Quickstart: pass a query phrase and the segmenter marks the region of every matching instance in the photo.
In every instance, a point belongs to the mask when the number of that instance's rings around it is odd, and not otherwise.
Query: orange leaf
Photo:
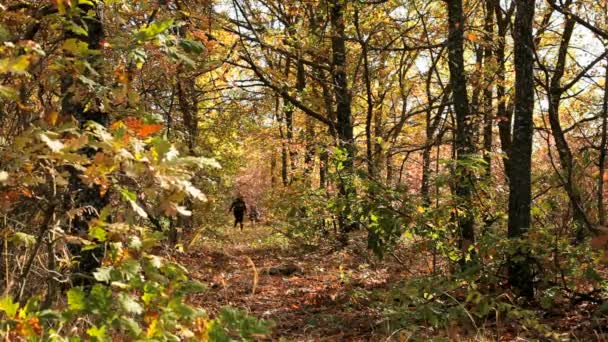
[[[52,125],[50,126],[55,126],[58,120],[59,114],[57,111],[51,111],[45,115],[45,118],[48,124]]]
[[[478,36],[477,34],[473,32],[469,32],[467,35],[467,39],[473,42],[478,41]]]
[[[163,126],[159,124],[146,124],[142,126],[137,130],[136,129],[136,133],[139,138],[144,138],[161,130]]]

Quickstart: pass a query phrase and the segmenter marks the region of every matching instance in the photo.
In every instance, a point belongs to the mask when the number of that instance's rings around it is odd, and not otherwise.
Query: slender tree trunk
[[[328,180],[327,177],[328,171],[329,155],[327,150],[327,146],[323,144],[321,147],[321,150],[319,156],[319,180],[320,178],[319,185],[320,189],[327,189],[328,184]]]
[[[392,158],[392,151],[389,149],[386,154],[386,160],[385,158],[386,168],[386,181],[387,185],[391,186],[393,185],[394,171],[393,163]]]
[[[326,115],[332,122],[336,121],[334,110],[334,104],[332,95],[328,83],[326,73],[320,69],[315,70],[317,77],[321,80],[322,94]],[[319,156],[319,165],[320,188],[326,189],[328,185],[329,148],[328,143],[324,142],[320,146],[321,150]],[[327,129],[330,136],[334,134],[331,127]]]
[[[69,72],[65,72],[61,78],[61,90],[63,95],[61,112],[63,117],[74,117],[82,129],[89,120],[104,126],[109,124],[108,114],[94,107],[87,108],[84,96],[77,92],[77,84]],[[72,17],[73,21],[86,28],[87,34],[83,35],[67,29],[63,37],[67,39],[75,39],[88,45],[90,50],[99,50],[104,35],[102,23],[95,5],[80,3],[78,7],[80,13]],[[73,201],[77,207],[89,206],[95,208],[98,212],[108,204],[108,199],[102,195],[98,186],[89,187],[83,183],[77,170],[70,169],[69,198],[65,201]],[[83,251],[79,245],[68,245],[69,248],[78,261],[75,271],[89,276],[95,269],[101,265],[101,259],[103,252],[102,248]],[[83,235],[88,232],[88,222],[96,216],[92,213],[87,213],[74,218],[72,224],[74,231]],[[99,70],[103,61],[100,54],[93,54],[86,58],[92,68]],[[95,148],[88,148],[82,152],[91,158],[95,152]],[[94,74],[89,77],[95,78]],[[76,281],[82,283],[87,281]],[[92,93],[87,96],[94,96]],[[94,99],[91,103],[95,103]]]
[[[475,153],[473,121],[469,109],[463,54],[464,50],[464,21],[462,0],[447,0],[449,30],[448,43],[450,78],[453,100],[453,105],[456,116],[456,130],[454,140],[456,155],[456,169],[455,200],[463,210],[458,216],[458,223],[460,238],[459,244],[463,254],[463,260],[465,260],[470,247],[474,242],[474,214],[472,209],[473,203],[472,196],[473,178],[470,172],[470,168],[465,165]]]
[[[492,0],[486,0],[485,5],[485,10],[486,14],[484,28],[487,43],[484,49],[484,76],[483,80],[484,86],[483,96],[484,100],[483,115],[484,120],[483,125],[483,146],[484,160],[486,164],[485,176],[489,179],[491,178],[492,160],[491,155],[492,151],[493,139],[493,86],[494,60],[492,44],[494,37],[493,31],[494,27],[494,17],[493,12],[494,10]]]
[[[308,175],[313,166],[312,164],[314,153],[314,129],[311,117],[307,116],[305,119],[305,139],[306,145],[304,157],[304,181],[308,182]],[[306,75],[304,65],[301,59],[301,52],[298,51],[297,69],[296,78],[296,91],[301,97],[306,87]],[[295,150],[291,157],[292,163],[295,169],[296,157]]]
[[[288,186],[289,184],[288,158],[288,151],[286,142],[284,141],[284,137],[282,133],[281,135],[282,140],[281,151],[281,165],[282,163],[281,171],[281,175],[283,186]]]
[[[310,183],[309,179],[312,172],[314,168],[315,155],[316,151],[315,132],[315,127],[311,117],[306,116],[305,120],[306,150],[304,158],[305,167],[304,170],[304,175],[305,181]]]
[[[270,169],[271,181],[272,188],[276,187],[277,181],[276,173],[277,163],[277,156],[275,150],[273,149],[271,153]]]
[[[603,96],[602,115],[601,140],[599,150],[599,168],[597,198],[598,220],[599,224],[603,226],[606,224],[604,201],[604,178],[606,169],[605,165],[607,153],[608,133],[608,58],[606,58],[604,92]],[[606,24],[608,24],[608,4],[604,4],[604,19]]]
[[[469,80],[472,87],[472,91],[470,99],[469,115],[475,127],[481,127],[480,123],[482,122],[483,118],[482,90],[484,82],[483,76],[484,64],[484,49],[478,45],[474,47],[475,51],[475,70],[472,76]],[[473,130],[474,137],[472,138],[474,145],[479,146],[481,141],[480,138],[480,132]]]
[[[376,174],[373,151],[372,131],[373,113],[374,102],[373,98],[371,82],[371,74],[368,52],[368,41],[363,36],[360,30],[359,23],[359,13],[358,9],[355,9],[354,15],[356,34],[357,32],[357,38],[361,47],[361,51],[363,63],[363,78],[365,86],[366,96],[366,117],[365,126],[366,148],[366,160],[368,171],[370,178],[374,178]]]
[[[279,137],[281,141],[281,175],[282,183],[284,187],[289,185],[288,155],[288,151],[287,144],[283,127],[283,123],[284,119],[282,115],[278,114],[277,119],[279,126]],[[278,98],[277,101],[278,104]]]
[[[373,156],[374,168],[376,175],[379,180],[383,170],[383,159],[384,161],[383,150],[381,140],[383,137],[383,108],[382,101],[379,101],[379,105],[375,112],[374,119],[374,149]]]
[[[288,153],[288,144],[283,127],[284,125],[286,113],[286,106],[287,100],[283,99],[283,115],[278,112],[279,102],[278,96],[275,103],[277,115],[277,119],[279,126],[279,136],[281,140],[281,177],[283,186],[285,187],[289,185],[289,176]],[[286,74],[288,74],[289,70],[290,59],[287,59],[286,64]],[[279,64],[280,67],[280,61]]]
[[[427,135],[427,144],[424,148],[422,155],[422,176],[421,187],[420,191],[422,199],[423,204],[425,207],[429,207],[431,203],[430,194],[429,195],[430,190],[431,162],[431,154],[433,146],[429,144],[429,138]]]
[[[517,9],[514,28],[514,50],[516,83],[515,90],[515,111],[511,157],[509,189],[510,190],[509,201],[508,236],[511,239],[519,239],[529,230],[531,222],[531,164],[533,133],[534,85],[534,56],[533,51],[534,47],[532,31],[535,7],[535,0],[516,0]],[[528,254],[520,251],[515,255],[511,256],[509,262],[509,282],[522,296],[530,298],[534,296],[531,265]],[[524,261],[520,260],[523,255]]]
[[[345,8],[347,3],[340,0],[331,0],[330,5],[330,19],[332,30],[332,66],[336,104],[337,124],[337,133],[340,145],[346,154],[341,172],[340,193],[343,199],[347,201],[354,195],[355,191],[352,183],[354,174],[354,159],[356,151],[354,140],[351,106],[351,95],[349,90],[346,70],[347,66],[346,53],[346,39],[344,16]],[[350,206],[345,202],[342,212],[339,217],[340,239],[344,245],[347,241],[347,233],[354,228],[351,217]]]
[[[565,72],[569,45],[574,30],[575,22],[573,18],[567,18],[561,40],[557,58],[557,62],[547,90],[549,106],[548,111],[549,121],[552,132],[560,160],[563,184],[572,206],[573,210],[573,216],[576,228],[576,235],[577,241],[581,241],[590,228],[590,224],[584,211],[582,200],[579,189],[574,178],[574,159],[568,142],[563,131],[559,115],[560,103],[564,91],[561,86],[561,81]],[[566,2],[569,5],[571,1]]]
[[[510,153],[512,136],[511,132],[512,116],[512,112],[508,107],[506,101],[506,41],[507,31],[509,26],[510,18],[504,15],[499,0],[494,0],[494,8],[496,15],[497,26],[498,28],[496,46],[496,57],[498,65],[496,74],[497,108],[497,117],[500,142],[504,157],[502,159],[507,181],[510,173],[509,169],[510,163]]]
[[[604,203],[604,181],[606,156],[607,152],[608,128],[608,57],[606,63],[604,93],[603,99],[602,114],[601,139],[599,154],[599,165],[598,186],[597,197],[598,219],[599,225],[605,225],[606,223]]]
[[[198,129],[197,106],[192,99],[193,97],[191,93],[194,88],[194,82],[188,75],[184,75],[181,77],[177,75],[177,92],[179,103],[179,108],[182,113],[184,129],[187,134],[186,139],[187,139],[188,153],[191,155],[196,155],[195,148],[197,144]]]
[[[293,135],[294,129],[293,124],[294,106],[288,101],[284,99],[284,114],[286,133],[286,158],[284,168],[286,169],[288,182],[289,183],[293,182],[293,178],[295,169],[295,154],[293,142]],[[286,63],[285,70],[285,76],[287,80],[289,77],[291,66],[291,58],[288,58]]]

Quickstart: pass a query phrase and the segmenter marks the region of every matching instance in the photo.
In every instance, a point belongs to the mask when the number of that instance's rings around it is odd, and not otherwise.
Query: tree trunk
[[[487,43],[484,50],[484,70],[483,85],[484,89],[483,94],[484,103],[483,110],[483,149],[485,165],[485,176],[489,181],[491,177],[492,160],[491,157],[493,141],[493,111],[493,65],[494,67],[493,58],[492,43],[494,41],[493,32],[494,24],[493,7],[492,0],[486,0],[485,5],[486,14],[484,28]]]
[[[365,126],[366,148],[366,160],[369,176],[373,179],[376,175],[373,151],[372,131],[373,111],[374,103],[372,91],[369,59],[368,52],[368,41],[363,36],[360,30],[359,23],[359,13],[358,9],[355,9],[354,15],[356,34],[357,32],[357,39],[361,47],[361,51],[363,63],[363,78],[365,86],[366,96],[366,117]]]
[[[108,114],[94,107],[90,108],[85,107],[86,99],[81,95],[76,96],[78,85],[70,73],[66,71],[61,78],[61,90],[63,95],[61,111],[63,117],[74,116],[82,129],[88,120],[104,126],[109,124]],[[101,20],[95,5],[79,4],[78,8],[80,13],[71,18],[74,22],[86,28],[87,34],[83,35],[70,30],[65,31],[64,39],[75,39],[88,45],[90,50],[99,50],[104,35]],[[78,207],[92,206],[98,212],[109,203],[107,198],[101,195],[99,186],[89,187],[83,183],[77,170],[70,169],[69,194],[70,198],[65,201],[72,201]],[[83,251],[79,245],[69,245],[69,248],[78,261],[75,272],[89,275],[101,265],[101,258],[103,254],[102,248]],[[88,222],[96,216],[88,210],[88,213],[75,217],[71,224],[77,234],[86,235],[88,231]],[[102,63],[101,54],[93,54],[86,58],[93,69],[99,69]],[[91,158],[97,151],[93,148],[88,148],[82,152]],[[76,281],[76,283],[84,283],[87,281]],[[88,76],[95,78],[94,74]]]
[[[447,0],[449,30],[448,43],[450,78],[453,100],[453,105],[456,116],[456,131],[454,139],[456,154],[455,200],[462,210],[458,217],[458,224],[460,239],[459,244],[463,254],[463,261],[466,260],[469,248],[474,242],[474,214],[472,208],[473,204],[472,197],[473,178],[470,172],[470,168],[466,166],[475,152],[473,122],[470,116],[463,56],[464,48],[464,21],[462,0]]]
[[[287,177],[286,177],[288,184],[292,182],[294,173],[295,163],[295,155],[293,149],[293,122],[294,106],[288,101],[284,99],[284,115],[286,131],[286,140],[287,140],[285,148],[286,148],[285,154],[284,167]],[[288,58],[286,63],[285,70],[285,75],[287,81],[290,73],[291,63],[291,58]],[[289,156],[287,159],[287,155]]]
[[[512,239],[520,239],[528,230],[531,223],[531,164],[533,133],[534,85],[534,56],[533,51],[534,47],[532,31],[535,7],[535,0],[516,0],[517,11],[514,28],[514,51],[516,84],[515,89],[515,110],[513,136],[511,151],[509,186],[510,193],[509,202],[508,237]],[[521,296],[530,298],[534,296],[531,264],[527,253],[520,251],[515,255],[511,255],[509,262],[509,282]]]
[[[559,112],[561,99],[564,91],[561,86],[561,81],[565,72],[569,45],[574,30],[575,22],[573,18],[569,17],[566,20],[558,53],[556,66],[547,89],[548,99],[549,104],[548,111],[549,121],[552,132],[560,160],[562,172],[561,176],[565,190],[570,200],[573,211],[573,217],[576,229],[576,237],[577,241],[581,241],[590,228],[590,224],[584,211],[579,189],[574,178],[574,159],[568,142],[566,138],[560,121]]]
[[[506,101],[506,88],[505,84],[506,80],[506,41],[507,31],[509,26],[510,18],[504,15],[499,0],[494,0],[494,7],[498,30],[498,35],[496,43],[496,57],[498,65],[496,74],[497,108],[497,117],[500,142],[504,157],[502,159],[506,177],[508,182],[509,173],[511,141],[512,139],[511,131],[512,117],[512,112],[508,107]]]
[[[354,140],[351,107],[351,95],[349,90],[346,70],[347,66],[346,55],[346,39],[344,17],[346,3],[340,0],[332,0],[330,3],[330,19],[332,30],[332,66],[336,104],[337,124],[337,133],[339,141],[339,146],[343,148],[345,153],[345,158],[343,162],[343,169],[341,170],[340,193],[345,203],[339,218],[340,239],[343,244],[347,243],[347,238],[346,234],[354,228],[351,216],[350,206],[346,203],[355,193],[352,176],[354,176],[354,159],[356,151]]]
[[[276,153],[274,149],[272,149],[271,156],[270,166],[271,184],[273,189],[276,186],[277,182],[276,172],[277,164],[277,158]]]
[[[604,202],[604,186],[605,164],[607,151],[606,150],[607,146],[608,124],[608,58],[607,60],[605,75],[605,80],[603,101],[602,114],[601,139],[599,154],[599,166],[598,185],[597,198],[598,220],[600,225],[606,225]]]

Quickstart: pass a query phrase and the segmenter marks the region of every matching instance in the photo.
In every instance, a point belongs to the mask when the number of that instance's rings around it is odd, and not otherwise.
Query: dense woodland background
[[[608,291],[606,204],[608,122],[608,5],[601,1],[565,0],[289,0],[4,0],[0,2],[0,285],[1,334],[8,340],[176,340],[465,340],[605,340]],[[228,207],[238,193],[262,212],[262,223],[248,223],[244,233],[233,229]]]

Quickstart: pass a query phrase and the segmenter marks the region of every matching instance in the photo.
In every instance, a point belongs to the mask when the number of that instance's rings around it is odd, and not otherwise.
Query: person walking
[[[236,228],[237,224],[240,224],[240,229],[242,232],[243,228],[243,224],[244,214],[247,210],[246,204],[241,194],[240,196],[240,193],[232,203],[230,208],[229,211],[233,211],[234,217],[235,217],[234,228],[235,226]]]

